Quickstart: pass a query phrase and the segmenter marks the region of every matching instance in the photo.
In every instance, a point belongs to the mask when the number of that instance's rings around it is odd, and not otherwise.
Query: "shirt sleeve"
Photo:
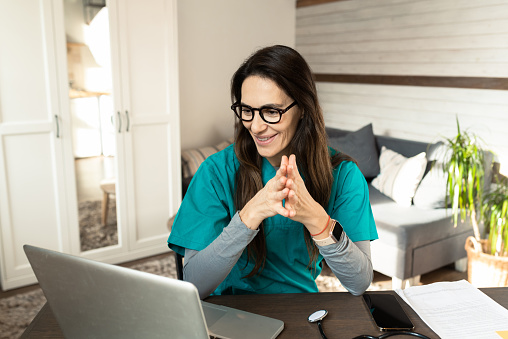
[[[332,244],[325,246],[318,246],[320,253],[334,274],[345,288],[353,295],[361,295],[366,291],[373,279],[373,270],[370,251],[370,241],[361,241],[354,243],[349,239],[347,235],[343,232],[340,238],[336,244]]]
[[[249,244],[259,231],[249,229],[241,220],[237,212],[230,223],[214,241],[202,251],[198,251],[185,249],[184,280],[193,283],[198,290],[201,299],[205,298],[212,293],[227,276],[237,262],[245,247]]]
[[[354,162],[344,161],[334,170],[334,183],[327,212],[328,211],[332,218],[339,221],[343,229],[342,235],[336,244],[325,246],[318,246],[319,251],[334,274],[348,291],[354,295],[360,295],[368,288],[373,278],[373,270],[370,253],[370,241],[378,238],[369,198],[368,186],[363,175]]]
[[[354,162],[344,161],[334,170],[334,186],[333,184],[328,208],[327,210],[331,217],[339,221],[348,237],[354,242],[365,240],[374,240],[378,238],[377,232],[369,199],[369,193],[367,184],[363,175]]]
[[[234,172],[232,168],[235,164],[222,151],[209,157],[202,163],[191,182],[174,221],[168,241],[168,246],[180,255],[185,255],[185,249],[200,251],[204,249],[218,237],[229,223],[235,213],[232,194],[234,187]]]

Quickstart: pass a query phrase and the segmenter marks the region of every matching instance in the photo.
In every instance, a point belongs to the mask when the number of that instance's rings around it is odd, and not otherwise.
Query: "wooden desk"
[[[343,292],[336,293],[295,294],[259,295],[225,296],[217,296],[206,298],[207,302],[215,303],[279,319],[285,323],[285,328],[278,338],[321,338],[316,324],[312,324],[307,321],[308,314],[320,309],[327,309],[329,313],[322,324],[326,334],[330,339],[337,338],[351,338],[362,334],[379,335],[383,333],[378,331],[369,317],[367,309],[364,305],[361,297],[355,297],[348,293]],[[63,335],[47,303],[37,315],[20,338],[63,338]],[[412,309],[399,299],[405,310],[415,325],[415,331],[426,335],[431,338],[439,337],[420,319]],[[508,288],[488,288],[481,290],[486,294],[504,307],[508,309]],[[392,291],[368,292],[369,293],[383,293],[396,294]],[[415,338],[406,336],[399,336],[396,338]]]

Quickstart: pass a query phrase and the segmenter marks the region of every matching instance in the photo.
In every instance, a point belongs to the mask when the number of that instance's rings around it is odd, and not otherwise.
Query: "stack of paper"
[[[483,338],[490,338],[495,339],[508,338],[508,310],[503,307],[465,280],[453,282],[440,282],[428,285],[416,286],[403,290],[394,290],[420,317],[431,329],[443,339],[454,338],[470,338],[474,339]]]

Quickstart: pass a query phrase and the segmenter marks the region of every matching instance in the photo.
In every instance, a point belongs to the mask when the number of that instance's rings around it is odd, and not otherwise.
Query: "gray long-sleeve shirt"
[[[189,249],[185,249],[184,280],[192,283],[197,287],[201,299],[205,298],[212,293],[230,272],[240,257],[245,247],[251,242],[259,231],[250,229],[241,221],[237,211],[229,224],[215,240],[203,250],[197,251]],[[343,231],[338,243],[325,246],[318,246],[319,251],[332,271],[346,289],[354,295],[360,295],[367,289],[372,281],[373,273],[370,250],[370,241],[360,241],[353,243]]]

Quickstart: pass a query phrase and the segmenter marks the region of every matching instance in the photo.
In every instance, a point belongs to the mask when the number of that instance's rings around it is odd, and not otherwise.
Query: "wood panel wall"
[[[310,6],[297,7],[296,48],[308,61],[318,80],[318,90],[328,126],[354,130],[373,122],[375,133],[429,142],[441,137],[452,137],[455,132],[455,117],[459,118],[462,127],[476,132],[497,153],[503,174],[508,172],[508,0],[352,0],[331,2]]]

